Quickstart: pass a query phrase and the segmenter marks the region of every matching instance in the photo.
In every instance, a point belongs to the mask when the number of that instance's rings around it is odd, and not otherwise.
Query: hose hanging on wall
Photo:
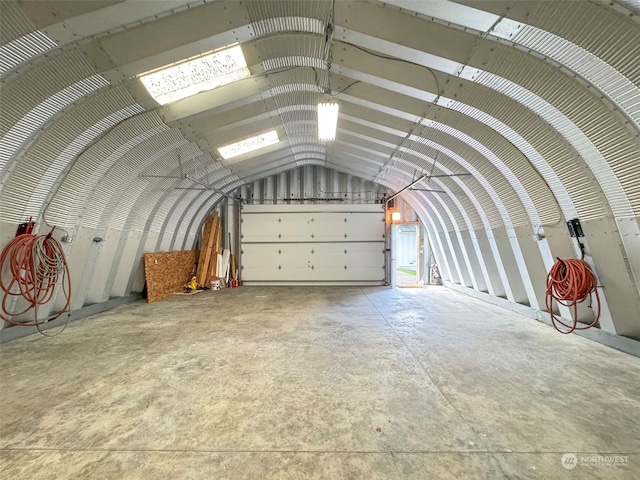
[[[19,235],[10,241],[5,247],[0,255],[0,266],[2,274],[0,278],[0,288],[3,294],[0,318],[10,325],[25,326],[36,326],[40,332],[44,335],[40,329],[41,325],[59,318],[70,305],[71,291],[71,283],[68,265],[61,244],[52,236],[53,230],[49,234],[39,236],[28,234]],[[38,306],[48,303],[53,297],[58,280],[62,280],[62,285],[66,303],[59,313],[44,319],[38,319]],[[15,297],[20,297],[27,302],[27,307],[19,311],[12,311],[12,306],[8,305],[9,300],[19,301]],[[14,318],[34,309],[34,320],[21,321]]]
[[[597,289],[597,281],[589,266],[583,259],[569,259],[563,260],[559,258],[547,275],[546,307],[551,316],[551,320],[555,329],[561,333],[568,334],[578,330],[585,330],[594,326],[598,323],[600,315],[600,301]],[[589,299],[595,291],[597,309],[596,316],[592,323],[578,328],[577,313],[577,304]],[[569,307],[573,307],[573,324],[566,324],[553,313],[553,300],[560,304]]]

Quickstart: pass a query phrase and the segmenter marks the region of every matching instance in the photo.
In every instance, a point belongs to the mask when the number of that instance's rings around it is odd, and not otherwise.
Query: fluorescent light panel
[[[318,136],[320,140],[335,140],[336,135],[339,107],[337,103],[320,103],[318,106]]]
[[[238,45],[233,47],[200,56],[153,72],[140,75],[140,80],[154,100],[163,105],[224,85],[249,76],[250,74],[240,46]]]
[[[226,160],[253,151],[272,145],[280,141],[279,140],[276,130],[273,130],[226,146],[218,148],[220,155]]]

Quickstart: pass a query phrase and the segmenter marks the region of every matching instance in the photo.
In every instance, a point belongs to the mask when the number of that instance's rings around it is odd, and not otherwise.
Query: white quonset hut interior
[[[640,73],[640,3],[636,0],[519,1],[173,0],[1,0],[0,5],[0,244],[2,252],[0,469],[7,478],[633,478],[640,469]]]

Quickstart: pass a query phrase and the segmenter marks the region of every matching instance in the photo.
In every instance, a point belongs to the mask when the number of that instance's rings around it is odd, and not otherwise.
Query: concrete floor
[[[135,303],[72,324],[59,336],[49,340],[35,335],[2,345],[0,475],[2,479],[220,479],[224,478],[483,479],[638,479],[640,470],[640,360],[580,337],[559,335],[550,327],[438,286],[424,289],[245,287],[178,297],[152,304]],[[626,463],[614,467],[590,454],[628,456]],[[560,464],[563,453],[578,453],[578,465],[570,471]]]

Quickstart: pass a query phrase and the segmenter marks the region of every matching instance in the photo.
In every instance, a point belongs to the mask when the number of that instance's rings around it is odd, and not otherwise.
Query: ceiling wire
[[[325,43],[324,44],[325,51],[323,61],[326,68],[326,87],[322,88],[322,93],[331,95],[330,73],[333,61],[332,45],[334,32],[335,10],[335,0],[333,0],[327,23],[325,27],[324,36]]]
[[[359,83],[363,83],[362,82],[361,80],[356,80],[332,96],[333,97],[337,97],[351,87]]]
[[[433,77],[436,84],[436,96],[434,100],[430,102],[423,114],[413,126],[390,155],[389,158],[381,168],[376,177],[379,177],[383,172],[389,168],[389,162],[394,161],[393,165],[398,162],[394,158],[397,153],[404,144],[415,132],[418,127],[423,122],[433,106],[437,104],[444,92],[440,87],[438,78],[433,69],[427,66],[408,60],[379,53],[347,41],[337,40],[338,42],[343,43],[373,56],[398,62],[422,67],[428,70]],[[492,26],[485,32],[479,32],[476,37],[461,67],[455,75],[459,76],[463,70],[467,67],[478,45],[478,39],[488,36],[496,27],[508,13],[512,7],[510,6],[504,14],[496,20]],[[437,157],[439,152],[436,148],[436,153],[428,177],[430,178],[437,162]],[[423,129],[420,135],[422,137],[428,126],[423,124]],[[404,150],[400,158],[404,158]]]
[[[438,79],[433,69],[425,65],[422,65],[408,60],[379,53],[349,42],[337,40],[338,41],[371,55],[381,58],[412,65],[420,66],[428,70],[434,78],[436,85],[436,91],[437,95],[433,101],[429,103],[424,113],[412,127],[407,134],[395,148],[376,176],[377,179],[384,172],[397,163],[397,159],[394,158],[397,153],[408,139],[414,134],[419,125],[423,122],[433,106],[437,105],[444,92],[440,87]],[[506,13],[501,16],[486,32],[480,32],[476,35],[467,55],[462,65],[456,73],[456,76],[460,76],[462,72],[469,64],[474,53],[478,46],[478,40],[487,36],[493,31],[499,23],[507,14],[511,7],[509,7]],[[437,162],[437,157],[439,150],[436,149],[436,154],[429,173],[424,175],[418,181],[414,180],[409,186],[414,184],[431,175]],[[428,126],[423,124],[423,129],[419,137],[424,137],[424,133]],[[404,158],[405,150],[401,154],[400,159]],[[403,191],[409,187],[405,186],[401,191]],[[398,191],[394,196],[398,195]],[[393,161],[393,164],[389,164]]]
[[[184,172],[181,155],[179,149],[176,149],[178,163],[179,175],[164,175],[142,174],[138,175],[139,178],[171,179],[187,180],[205,188],[184,187],[174,186],[169,188],[175,190],[209,190],[219,194],[237,202],[238,200],[229,193],[219,189],[209,184],[201,182]],[[193,157],[189,159],[196,158]]]
[[[398,62],[418,66],[424,68],[431,74],[435,82],[436,90],[436,96],[434,100],[428,104],[424,112],[418,120],[413,125],[406,135],[394,149],[389,156],[389,157],[376,176],[379,177],[383,172],[389,168],[389,163],[393,161],[394,166],[397,161],[395,156],[405,143],[411,137],[426,118],[433,106],[437,104],[440,99],[442,94],[438,78],[433,69],[427,66],[423,65],[403,59],[378,53],[350,42],[338,40],[339,42],[350,46],[373,56]],[[399,158],[404,158],[404,151]],[[423,126],[423,133],[426,128],[426,126]]]
[[[441,93],[438,79],[433,69],[427,66],[401,58],[385,55],[366,48],[350,42],[342,40],[335,40],[337,42],[345,44],[362,51],[373,56],[398,62],[416,66],[424,68],[430,72],[433,77],[436,84],[436,93],[439,94]]]
[[[390,155],[388,160],[382,167],[379,172],[377,176],[378,176],[386,169],[390,168],[389,163],[393,161],[392,167],[399,161],[395,157],[397,153],[402,147],[406,141],[410,139],[411,136],[413,136],[416,130],[422,123],[426,118],[428,114],[434,105],[436,105],[440,98],[440,94],[438,94],[434,101],[429,103],[427,107],[421,117],[417,120],[409,131],[406,135],[401,141],[394,149]],[[405,153],[407,151],[402,151],[399,159],[404,159]],[[432,169],[436,162],[435,158],[432,165]],[[424,125],[422,134],[426,129],[426,125]]]

